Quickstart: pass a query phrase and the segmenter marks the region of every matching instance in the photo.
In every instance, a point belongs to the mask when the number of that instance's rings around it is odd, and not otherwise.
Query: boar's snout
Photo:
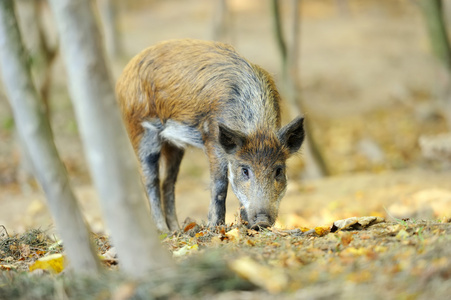
[[[257,230],[259,230],[263,228],[267,228],[271,226],[271,222],[270,222],[267,214],[258,214],[256,217],[255,221],[251,225],[251,229],[259,231]]]

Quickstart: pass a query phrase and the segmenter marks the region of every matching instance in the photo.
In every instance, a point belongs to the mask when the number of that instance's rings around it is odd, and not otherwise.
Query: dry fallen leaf
[[[197,244],[191,245],[193,246],[186,245],[181,248],[177,250],[172,253],[174,257],[181,257],[186,255],[190,253],[190,251],[196,251],[198,250],[198,246]]]
[[[57,274],[64,270],[65,264],[65,258],[63,254],[53,254],[45,257],[43,257],[39,259],[32,265],[29,268],[30,271],[35,271],[33,270],[40,269],[49,270],[50,272],[57,273]]]
[[[240,276],[248,280],[254,284],[266,290],[271,293],[277,293],[283,291],[287,287],[288,283],[288,278],[285,273],[281,269],[277,268],[273,268],[266,266],[260,264],[248,257],[244,257],[235,260],[229,263],[229,267],[236,273]]]
[[[372,216],[369,216],[365,217],[353,217],[341,220],[335,221],[332,226],[331,228],[331,232],[335,232],[339,230],[358,230],[364,228],[366,228],[372,225],[380,223],[385,222],[385,219],[380,217]]]
[[[323,226],[321,227],[315,227],[315,233],[319,236],[323,236],[329,233],[330,232],[330,228],[327,226]]]
[[[17,269],[15,268],[17,267],[9,264],[5,264],[7,265],[0,264],[0,270],[4,270],[9,271],[13,269]]]
[[[235,228],[225,233],[225,235],[228,239],[232,241],[234,240],[236,241],[240,239],[240,233],[238,228]]]
[[[190,223],[184,227],[184,232],[186,232],[190,230],[196,226],[197,224],[196,222],[192,222]]]
[[[196,238],[201,237],[205,235],[205,232],[202,231],[195,234],[195,236]]]

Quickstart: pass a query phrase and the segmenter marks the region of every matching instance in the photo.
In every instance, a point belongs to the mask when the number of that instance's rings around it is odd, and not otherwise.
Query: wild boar
[[[186,146],[203,148],[209,160],[211,181],[211,200],[208,217],[210,227],[225,223],[226,197],[229,182],[241,205],[241,218],[252,228],[273,226],[278,214],[279,204],[287,187],[286,162],[288,157],[299,150],[304,139],[303,117],[298,117],[281,129],[280,96],[272,78],[265,70],[242,57],[231,46],[217,42],[184,39],[166,41],[146,49],[134,57],[125,68],[116,86],[118,100],[131,141],[140,162],[153,217],[159,231],[175,230],[179,228],[176,214],[174,188]],[[160,185],[160,166],[165,177]]]

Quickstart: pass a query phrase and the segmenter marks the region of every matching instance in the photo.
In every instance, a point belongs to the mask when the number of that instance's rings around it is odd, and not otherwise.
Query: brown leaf
[[[184,232],[186,232],[190,230],[196,226],[197,224],[196,222],[192,222],[188,224],[184,227]]]
[[[195,236],[196,238],[201,237],[205,235],[205,232],[202,231],[195,234]]]
[[[218,226],[219,228],[219,232],[221,235],[225,235],[226,231],[225,233],[225,227],[223,226]]]

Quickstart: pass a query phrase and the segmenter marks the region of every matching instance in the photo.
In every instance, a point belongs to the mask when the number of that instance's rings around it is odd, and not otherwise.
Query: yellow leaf
[[[317,235],[322,236],[323,236],[329,233],[330,228],[326,226],[322,226],[324,227],[315,227],[315,231]]]
[[[236,273],[240,276],[248,280],[254,284],[260,287],[265,289],[271,293],[276,293],[280,292],[286,288],[288,284],[288,279],[285,273],[281,269],[277,268],[273,268],[266,266],[261,265],[248,257],[244,257],[235,260],[229,263],[229,267]]]
[[[53,254],[45,257],[43,257],[39,259],[32,265],[29,268],[30,271],[33,271],[37,269],[42,269],[47,270],[54,273],[59,273],[64,270],[65,264],[65,259],[64,255],[60,254]]]
[[[179,249],[173,252],[173,256],[175,257],[179,257],[187,255],[192,250],[196,251],[198,250],[198,246],[197,244],[191,245],[193,246],[186,245]]]
[[[239,240],[240,237],[240,233],[238,228],[234,228],[236,229],[233,229],[225,233],[225,234],[229,239],[230,240]]]

